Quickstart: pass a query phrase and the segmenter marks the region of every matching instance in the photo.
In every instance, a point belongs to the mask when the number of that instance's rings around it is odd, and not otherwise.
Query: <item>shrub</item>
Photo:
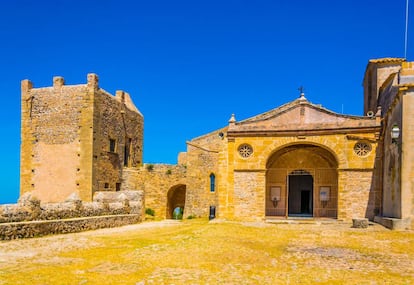
[[[151,216],[155,216],[155,211],[154,210],[150,208],[146,208],[145,213],[146,214]]]
[[[148,171],[152,171],[154,169],[154,165],[152,164],[148,164],[146,167],[146,168]]]
[[[171,175],[172,173],[171,169],[168,169],[166,172],[167,175]]]

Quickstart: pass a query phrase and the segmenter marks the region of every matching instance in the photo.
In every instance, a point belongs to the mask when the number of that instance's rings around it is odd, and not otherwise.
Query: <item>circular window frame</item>
[[[372,147],[370,143],[365,141],[360,141],[356,142],[353,148],[355,154],[360,157],[364,157],[368,156],[371,152],[372,151]]]
[[[239,146],[237,150],[238,150],[239,156],[245,159],[250,158],[253,153],[253,147],[250,145],[246,143],[244,143],[240,145]]]

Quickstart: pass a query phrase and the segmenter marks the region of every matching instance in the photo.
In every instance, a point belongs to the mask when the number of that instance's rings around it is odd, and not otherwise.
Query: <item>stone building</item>
[[[383,109],[381,118],[382,126],[377,153],[379,164],[374,173],[373,179],[381,186],[382,202],[379,215],[375,220],[389,227],[409,227],[414,228],[414,127],[414,62],[408,62],[404,59],[396,58],[385,58],[381,59],[370,60],[366,69],[364,81],[364,110],[368,112],[377,106]]]
[[[399,58],[384,58],[369,61],[363,82],[364,92],[363,102],[364,116],[354,116],[338,114],[310,102],[302,94],[298,99],[264,113],[238,122],[233,114],[227,126],[187,142],[187,152],[179,155],[178,164],[186,166],[185,178],[176,185],[172,181],[156,175],[140,184],[139,188],[157,189],[156,200],[147,201],[146,206],[159,210],[160,215],[170,216],[168,205],[174,204],[170,199],[170,193],[178,189],[185,193],[185,201],[175,204],[181,207],[184,203],[184,216],[208,216],[211,206],[215,207],[217,217],[229,219],[282,219],[299,217],[330,218],[348,221],[353,218],[369,218],[392,228],[414,228],[414,167],[413,163],[414,129],[414,103],[414,72],[413,63]],[[396,134],[396,138],[391,138],[391,133]]]
[[[187,154],[187,191],[193,195],[187,195],[188,203],[187,210],[204,216],[210,204],[216,205],[218,216],[234,219],[253,219],[297,217],[308,217],[350,219],[354,216],[374,218],[380,207],[380,193],[372,178],[376,160],[377,141],[381,130],[380,114],[369,116],[359,117],[337,114],[309,102],[302,93],[300,98],[275,109],[243,121],[238,121],[232,116],[227,127],[189,142]],[[194,207],[194,200],[204,201],[204,208]],[[208,182],[215,178],[214,189]]]
[[[178,165],[142,165],[142,118],[126,93],[118,91],[115,98],[98,88],[96,75],[88,75],[88,84],[65,88],[61,78],[56,78],[53,87],[33,89],[28,81],[22,82],[22,192],[32,191],[46,199],[60,199],[76,191],[84,200],[90,200],[95,190],[143,190],[145,194],[145,205],[162,218],[171,218],[175,208],[184,208],[184,216],[209,216],[214,208],[216,217],[228,219],[249,220],[300,218],[321,218],[347,220],[354,218],[368,218],[393,228],[414,228],[414,118],[414,64],[398,57],[369,60],[364,79],[364,117],[338,114],[308,100],[303,93],[296,100],[248,119],[237,121],[234,114],[224,127],[187,142],[187,152],[178,154]],[[66,102],[58,97],[63,94],[78,99]],[[60,125],[53,124],[51,119],[60,121]],[[60,158],[55,153],[66,154]],[[117,151],[110,151],[113,144]]]
[[[86,201],[92,201],[95,191],[119,191],[122,186],[122,175],[124,167],[139,167],[142,163],[143,127],[143,117],[133,103],[128,93],[117,90],[115,97],[99,87],[97,74],[87,74],[87,84],[73,85],[66,86],[63,77],[53,77],[53,87],[35,88],[29,80],[23,80],[21,85],[22,89],[21,109],[22,113],[21,134],[21,150],[20,195],[30,192],[43,202],[61,202],[74,194]]]

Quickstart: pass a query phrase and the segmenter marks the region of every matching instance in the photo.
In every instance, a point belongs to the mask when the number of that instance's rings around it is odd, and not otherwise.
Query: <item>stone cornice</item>
[[[276,130],[256,130],[234,131],[230,131],[226,134],[228,138],[235,137],[253,137],[251,136],[265,137],[276,136],[274,137],[299,136],[308,136],[325,135],[346,134],[359,133],[363,132],[372,133],[378,132],[381,130],[381,126],[373,126],[371,127],[347,128],[337,128],[313,129],[308,129]]]

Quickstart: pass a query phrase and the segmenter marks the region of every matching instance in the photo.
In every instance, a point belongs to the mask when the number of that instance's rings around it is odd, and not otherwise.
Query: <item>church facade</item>
[[[218,215],[232,219],[283,217],[311,217],[349,219],[355,216],[374,218],[375,212],[379,212],[380,190],[372,178],[376,160],[377,141],[380,133],[380,116],[355,117],[336,114],[310,102],[302,94],[300,98],[283,106],[249,119],[238,122],[232,115],[228,127],[216,133],[195,139],[188,143],[187,166],[201,160],[207,163],[202,168],[207,170],[206,177],[215,178],[214,189],[210,185],[210,195],[216,195]],[[188,184],[188,191],[196,191],[203,186]],[[187,176],[190,176],[194,168],[189,166]]]
[[[110,191],[135,190],[144,190],[146,207],[154,210],[157,216],[170,219],[175,208],[181,208],[184,216],[213,217],[236,220],[254,220],[307,218],[349,220],[353,218],[369,218],[392,228],[414,228],[414,101],[414,64],[398,57],[369,60],[364,77],[364,116],[354,116],[335,113],[319,105],[311,103],[302,92],[299,98],[279,107],[245,120],[238,121],[233,114],[226,126],[187,142],[187,152],[178,154],[178,165],[167,165],[163,164],[147,165],[141,163],[141,152],[143,117],[127,97],[129,108],[124,108],[125,98],[117,96],[115,114],[127,111],[131,124],[121,125],[127,132],[113,132],[110,123],[105,124],[105,131],[101,131],[98,147],[90,149],[90,155],[103,165],[111,165],[117,172],[110,179],[93,162],[89,166],[94,174],[107,184],[95,183],[94,187],[89,188],[90,196],[82,194],[83,199],[92,199],[95,189]],[[113,159],[110,164],[104,162],[110,158],[107,151],[111,143],[120,146],[119,160]],[[30,147],[22,136],[22,165]],[[107,121],[104,113],[95,114],[95,122]],[[28,167],[21,170],[24,177],[34,176]],[[22,119],[22,126],[29,127],[31,123],[26,121],[27,114]],[[103,186],[113,184],[117,187],[107,189]],[[78,192],[82,187],[78,185],[72,189]],[[123,160],[138,157],[125,164]],[[42,165],[42,158],[37,158],[38,165]],[[25,189],[29,188],[30,182],[26,182]],[[90,137],[93,143],[94,131]],[[113,151],[111,158],[118,152]],[[121,128],[115,124],[114,129]],[[62,195],[58,199],[66,198]]]
[[[348,221],[354,218],[367,218],[381,223],[391,228],[414,228],[414,153],[412,149],[414,145],[414,108],[414,73],[413,62],[398,58],[371,59],[367,66],[363,83],[364,91],[364,116],[352,116],[335,113],[307,100],[304,94],[292,102],[245,120],[237,121],[235,115],[231,116],[227,126],[187,142],[187,151],[179,155],[179,165],[186,165],[185,177],[178,187],[172,186],[164,192],[165,200],[149,199],[147,205],[167,214],[176,206],[184,208],[184,215],[209,216],[213,207],[216,217],[237,220],[306,218],[335,219]],[[185,198],[173,200],[175,191]],[[157,197],[163,194],[158,192]]]

